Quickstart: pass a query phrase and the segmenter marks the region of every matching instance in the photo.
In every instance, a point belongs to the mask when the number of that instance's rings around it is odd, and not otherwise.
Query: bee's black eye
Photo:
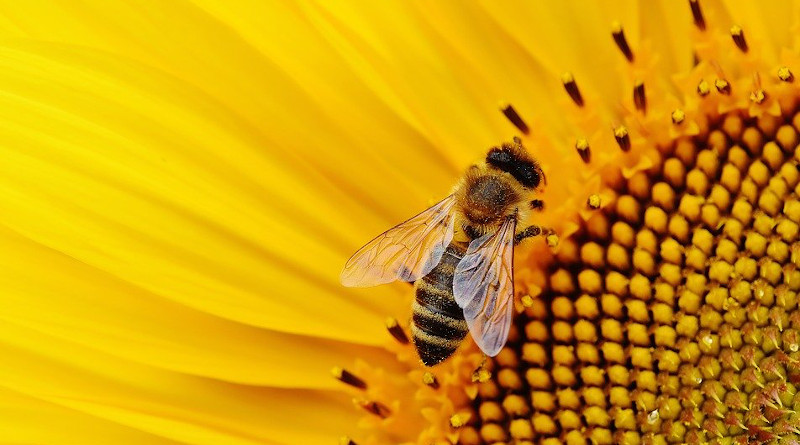
[[[491,149],[487,155],[486,162],[490,165],[498,169],[509,173],[523,185],[528,188],[537,188],[542,179],[540,169],[535,163],[525,160],[521,160],[515,155],[510,147],[504,146]]]
[[[514,160],[512,156],[509,151],[501,148],[492,148],[487,155],[486,162],[491,165],[501,170],[510,172],[510,169]]]
[[[541,180],[538,168],[534,164],[526,163],[518,164],[516,170],[510,173],[524,186],[530,188],[537,188]]]

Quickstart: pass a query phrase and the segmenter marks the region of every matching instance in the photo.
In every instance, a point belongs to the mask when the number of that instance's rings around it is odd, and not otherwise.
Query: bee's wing
[[[396,280],[415,281],[426,275],[437,265],[453,237],[455,220],[453,209],[455,197],[451,195],[435,205],[378,236],[355,253],[347,262],[340,276],[341,284],[350,287],[364,287],[388,283]]]
[[[458,305],[462,308],[472,337],[483,352],[489,356],[497,355],[506,342],[513,317],[513,253],[515,226],[515,220],[509,217],[496,233],[486,235],[471,242],[465,255],[455,269],[454,282],[454,297]]]

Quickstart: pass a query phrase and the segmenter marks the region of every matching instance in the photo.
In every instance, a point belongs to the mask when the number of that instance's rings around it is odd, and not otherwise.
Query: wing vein
[[[455,222],[455,216],[453,209],[455,202],[454,196],[450,195],[435,205],[376,237],[356,252],[347,262],[340,276],[341,284],[351,287],[362,287],[379,285],[398,280],[407,281],[415,281],[427,274],[437,265],[453,237]]]
[[[454,278],[454,294],[456,301],[463,310],[472,336],[484,353],[493,356],[499,353],[507,338],[513,313],[513,248],[513,241],[516,220],[508,218],[497,232],[485,235],[471,242],[464,257],[458,264]]]

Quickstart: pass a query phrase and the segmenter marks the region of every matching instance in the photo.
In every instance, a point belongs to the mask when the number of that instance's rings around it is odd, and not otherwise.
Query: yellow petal
[[[339,341],[301,336],[256,328],[227,320],[177,304],[58,252],[40,245],[0,228],[0,251],[14,253],[13,257],[0,255],[0,286],[4,289],[3,308],[0,319],[135,362],[178,372],[240,383],[287,387],[332,388],[340,385],[326,373],[331,367],[349,362],[351,357],[365,355],[378,358],[382,356],[381,349],[355,345]],[[32,349],[46,354],[52,345],[43,342]],[[84,365],[91,366],[92,357],[87,356]],[[47,273],[47,280],[42,280],[42,271]],[[383,360],[388,366],[391,362],[387,357]]]
[[[62,444],[75,443],[76,438],[89,443],[140,444],[144,443],[153,444],[174,445],[180,443],[133,428],[108,421],[68,408],[27,396],[5,388],[0,388],[0,428],[4,442],[9,443],[42,444]]]
[[[384,311],[375,311],[359,301],[339,298],[338,271],[343,259],[334,242],[346,225],[335,222],[338,211],[320,212],[335,205],[347,210],[347,204],[319,194],[326,181],[289,170],[281,162],[259,153],[260,137],[224,109],[216,108],[199,92],[130,62],[93,57],[78,51],[40,47],[34,50],[0,49],[3,86],[0,134],[6,142],[6,159],[0,168],[5,181],[0,202],[8,226],[22,234],[165,298],[236,321],[288,332],[314,334],[376,345]],[[389,296],[370,300],[375,307],[397,307]],[[306,200],[317,201],[322,207],[291,205]],[[352,323],[363,319],[379,321],[375,323]],[[305,317],[308,323],[294,322]]]
[[[233,384],[212,379],[188,376],[126,361],[19,326],[11,322],[4,322],[0,327],[0,353],[5,361],[0,373],[3,387],[34,398],[179,442],[248,444],[265,443],[322,443],[339,432],[342,425],[355,420],[345,398],[324,391],[290,390]],[[326,414],[316,417],[309,415],[307,406],[313,406]],[[42,345],[49,345],[44,351]]]

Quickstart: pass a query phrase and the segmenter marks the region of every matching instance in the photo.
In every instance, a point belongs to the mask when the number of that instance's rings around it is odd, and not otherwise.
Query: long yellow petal
[[[0,324],[0,353],[5,364],[0,370],[0,386],[31,397],[176,441],[203,444],[230,443],[237,444],[276,443],[322,443],[339,432],[342,424],[354,422],[354,414],[343,398],[324,391],[285,390],[227,383],[213,379],[194,377],[161,370],[115,358],[9,322]],[[327,415],[313,418],[308,412],[308,406],[314,406]],[[47,350],[37,354],[43,344],[51,345]]]
[[[13,252],[13,256],[0,255],[0,286],[3,290],[3,309],[0,313],[0,320],[22,326],[135,362],[178,372],[240,383],[287,387],[332,388],[340,385],[327,374],[330,368],[350,361],[350,357],[364,355],[382,357],[381,349],[355,345],[339,341],[302,336],[261,329],[220,318],[170,301],[68,256],[0,228],[0,251]],[[33,350],[46,354],[52,346],[48,343],[34,345]],[[86,366],[91,366],[92,356],[74,358]],[[391,364],[387,356],[383,363]]]
[[[2,120],[0,131],[5,142],[5,161],[0,168],[4,179],[0,207],[7,216],[3,223],[22,234],[163,297],[237,321],[287,332],[310,334],[325,332],[326,336],[362,343],[378,343],[380,323],[352,323],[364,319],[381,320],[384,311],[370,311],[368,304],[340,298],[336,276],[343,259],[321,227],[342,228],[343,224],[322,223],[340,212],[317,213],[314,206],[295,207],[289,203],[325,199],[317,192],[322,184],[311,177],[299,178],[282,167],[280,162],[259,153],[259,137],[198,92],[129,62],[93,57],[81,52],[49,47],[26,50],[0,49]],[[373,307],[397,307],[396,300],[388,297],[371,299]],[[291,320],[303,317],[310,321],[300,324]]]
[[[82,443],[95,443],[176,445],[180,443],[133,428],[108,421],[71,409],[18,393],[4,388],[0,388],[0,429],[4,443],[47,444],[75,444],[78,437]]]

